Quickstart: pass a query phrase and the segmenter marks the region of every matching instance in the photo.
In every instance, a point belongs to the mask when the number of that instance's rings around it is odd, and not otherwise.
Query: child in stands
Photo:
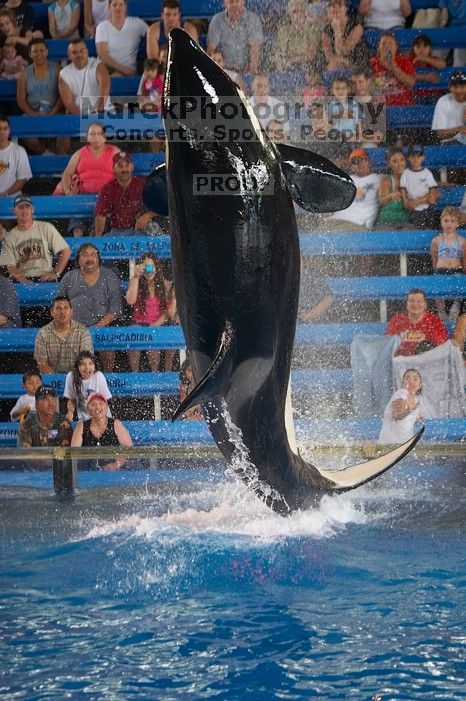
[[[238,72],[230,70],[225,67],[225,59],[223,53],[217,48],[212,51],[211,56],[212,60],[216,62],[219,67],[238,85],[242,91],[246,94],[246,87],[244,82],[241,76]]]
[[[161,73],[161,68],[158,59],[145,59],[144,64],[144,71],[140,81],[137,93],[139,97],[139,104],[141,111],[148,112],[157,112],[160,110],[163,90],[163,79]]]
[[[362,124],[363,110],[361,106],[354,98],[350,98],[351,86],[351,80],[343,75],[337,75],[332,80],[330,84],[330,93],[332,97],[328,103],[325,113],[327,124],[327,133],[335,135],[338,131],[340,135],[341,140],[348,142],[359,142],[363,131]]]
[[[68,399],[67,414],[68,421],[72,421],[76,408],[77,410],[78,419],[84,421],[89,419],[89,415],[87,409],[87,401],[90,395],[94,393],[98,393],[107,399],[111,399],[112,395],[110,391],[105,377],[99,368],[99,364],[96,356],[89,351],[82,351],[77,357],[74,364],[73,370],[67,374],[65,382],[64,397]],[[109,410],[109,416],[112,416]]]
[[[430,38],[424,34],[420,34],[413,39],[412,50],[410,56],[416,69],[415,76],[416,82],[425,81],[434,84],[439,81],[439,75],[437,71],[446,68],[446,63],[445,59],[432,53],[432,44]],[[428,88],[417,88],[415,94],[415,101],[417,104],[430,103],[439,97],[443,94],[443,90]],[[417,69],[429,69],[429,68],[437,70],[423,71]]]
[[[3,48],[3,59],[0,64],[0,79],[16,79],[21,74],[28,64],[26,60],[21,56],[17,52],[16,46],[13,44],[6,44]]]
[[[432,408],[422,395],[422,378],[417,369],[407,369],[403,376],[401,388],[394,392],[384,411],[382,428],[377,443],[386,444],[400,444],[412,437],[418,428],[417,424],[423,423],[424,419],[432,416]]]
[[[303,88],[302,96],[303,102],[303,106],[307,109],[312,101],[316,100],[320,100],[326,95],[326,91],[322,76],[322,71],[311,63],[310,63],[305,66],[306,70],[306,84]]]
[[[460,223],[460,214],[457,208],[449,206],[442,210],[440,219],[442,232],[441,234],[433,238],[430,249],[432,264],[435,274],[442,275],[464,274],[466,271],[466,239],[456,233]],[[436,299],[437,312],[444,321],[447,317],[447,314],[453,311],[454,300]],[[459,306],[459,313],[466,311],[466,307],[465,300],[461,300]]]
[[[42,378],[39,372],[35,370],[25,371],[22,380],[23,387],[26,391],[26,393],[20,396],[10,412],[10,417],[12,421],[24,421],[30,411],[35,411],[36,406],[35,401],[35,392],[42,384]]]
[[[440,196],[437,184],[431,171],[424,167],[425,153],[422,145],[413,145],[408,148],[408,167],[403,172],[400,179],[400,190],[403,203],[409,214],[409,220],[413,227],[421,229],[438,228],[438,217],[435,205]]]

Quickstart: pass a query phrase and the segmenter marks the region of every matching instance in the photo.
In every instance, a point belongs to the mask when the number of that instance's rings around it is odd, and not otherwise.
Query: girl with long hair
[[[157,327],[167,324],[173,318],[176,309],[174,298],[170,290],[170,284],[165,278],[160,260],[153,253],[146,253],[137,260],[134,273],[130,281],[126,295],[126,301],[133,309],[133,322],[138,325]],[[160,351],[147,351],[150,369],[154,372],[159,371],[160,359]],[[140,361],[140,351],[128,351],[128,357],[131,371],[138,372]]]
[[[399,444],[409,439],[420,426],[416,426],[433,415],[432,406],[426,397],[422,395],[423,384],[421,375],[417,369],[411,368],[406,370],[403,376],[401,387],[393,393],[384,411],[382,426],[377,443],[384,444]]]
[[[76,358],[72,371],[67,374],[65,384],[64,397],[68,399],[67,414],[67,418],[71,421],[74,416],[75,410],[77,410],[78,419],[84,421],[89,419],[89,415],[87,411],[87,401],[90,395],[95,393],[99,393],[107,399],[111,399],[112,396],[105,377],[99,368],[99,362],[96,356],[89,351],[82,351]],[[112,416],[109,410],[108,416]]]

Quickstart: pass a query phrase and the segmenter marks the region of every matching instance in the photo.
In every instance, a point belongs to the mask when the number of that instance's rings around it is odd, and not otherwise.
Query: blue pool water
[[[197,699],[238,700],[302,699],[461,700],[466,699],[465,560],[465,459],[451,458],[406,460],[374,484],[344,496],[325,498],[319,508],[284,519],[271,513],[218,466],[165,464],[155,472],[81,473],[79,494],[73,502],[59,502],[51,495],[51,472],[0,472],[2,598],[0,620],[0,699],[7,701],[124,701]]]

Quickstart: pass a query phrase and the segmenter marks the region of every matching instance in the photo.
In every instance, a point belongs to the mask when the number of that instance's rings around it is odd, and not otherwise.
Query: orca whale
[[[302,460],[295,447],[290,402],[287,398],[297,315],[300,269],[299,241],[293,202],[313,212],[329,212],[347,208],[355,196],[355,187],[350,177],[326,159],[306,150],[270,142],[239,88],[181,28],[170,31],[168,61],[163,100],[163,113],[166,136],[166,164],[156,169],[148,179],[143,200],[153,211],[169,212],[173,268],[178,309],[196,385],[174,414],[174,419],[199,402],[216,443],[239,477],[271,508],[283,515],[316,502],[323,494],[353,489],[388,470],[414,446],[423,431],[383,457],[340,470],[322,470]]]

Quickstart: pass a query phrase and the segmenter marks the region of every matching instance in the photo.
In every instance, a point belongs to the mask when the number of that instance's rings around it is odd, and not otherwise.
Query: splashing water
[[[231,458],[231,464],[229,469],[227,469],[227,474],[235,474],[240,477],[245,484],[264,502],[268,504],[273,508],[273,505],[279,506],[283,512],[290,511],[290,507],[282,495],[271,486],[259,479],[257,469],[254,464],[250,461],[248,450],[244,444],[241,429],[234,424],[229,413],[227,405],[222,397],[222,415],[229,439],[234,446],[235,450]]]

